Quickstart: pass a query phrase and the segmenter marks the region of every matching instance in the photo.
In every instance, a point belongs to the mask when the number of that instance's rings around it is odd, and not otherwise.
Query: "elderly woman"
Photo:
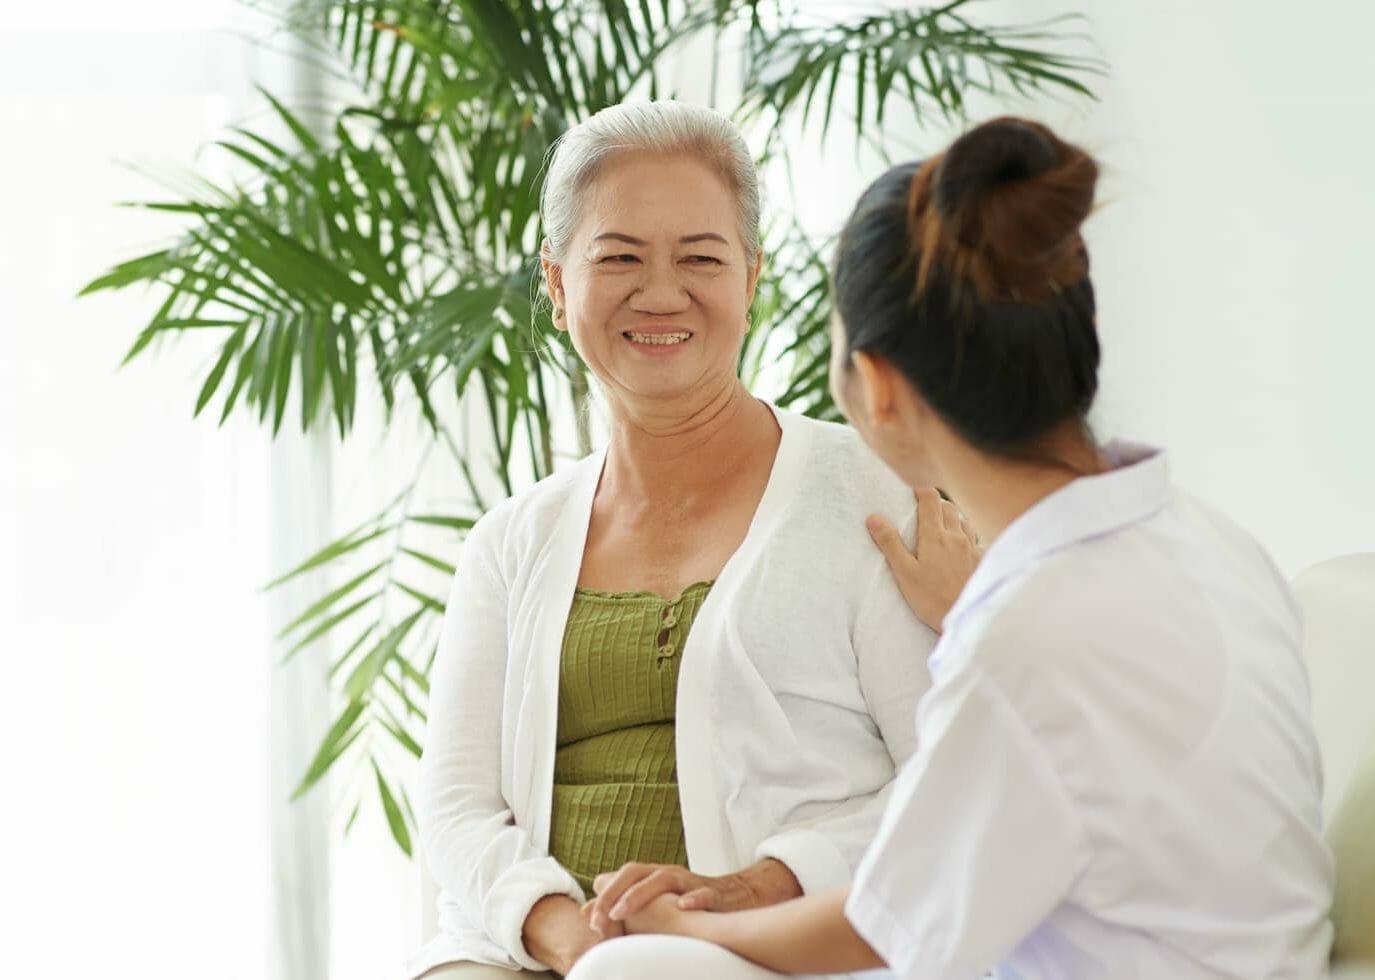
[[[433,678],[419,812],[429,868],[441,887],[440,934],[411,964],[411,975],[469,980],[509,976],[509,970],[568,972],[586,950],[621,933],[620,921],[666,891],[679,893],[685,906],[726,911],[766,905],[848,883],[876,827],[897,768],[914,752],[913,712],[928,683],[921,669],[935,637],[911,612],[863,528],[866,515],[909,518],[912,492],[865,449],[852,430],[791,414],[752,398],[735,372],[761,262],[757,176],[745,144],[728,121],[707,109],[662,102],[610,107],[565,134],[552,157],[544,197],[544,269],[555,318],[600,384],[611,416],[609,446],[490,511],[470,533],[457,571]],[[595,881],[602,897],[585,912]]]

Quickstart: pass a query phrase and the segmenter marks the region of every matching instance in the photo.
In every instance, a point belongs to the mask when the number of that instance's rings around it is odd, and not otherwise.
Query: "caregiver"
[[[901,772],[880,829],[851,887],[757,911],[718,915],[683,910],[667,897],[626,920],[630,930],[675,932],[721,944],[763,966],[713,972],[716,979],[773,975],[763,969],[813,973],[889,965],[902,980],[974,980],[985,975],[1022,980],[1251,980],[1326,976],[1333,866],[1320,834],[1320,760],[1310,723],[1295,604],[1274,564],[1248,534],[1172,485],[1164,454],[1140,445],[1095,442],[1084,421],[1096,390],[1099,355],[1094,298],[1080,225],[1090,212],[1098,170],[1091,158],[1038,124],[1003,118],[969,131],[938,158],[893,168],[868,188],[846,226],[836,258],[833,392],[874,452],[912,487],[939,485],[956,496],[988,550],[948,616],[929,666],[933,684],[917,712],[918,750]],[[573,974],[601,979],[647,975],[625,946],[604,963],[595,950]],[[886,539],[885,549],[900,580],[925,559]],[[683,972],[656,970],[658,980],[694,976],[687,953]],[[662,936],[619,939],[653,950]]]
[[[725,910],[763,905],[845,884],[874,833],[895,772],[914,750],[913,710],[929,682],[918,668],[935,637],[910,611],[861,524],[871,511],[911,523],[912,493],[867,452],[853,430],[791,414],[753,398],[735,373],[760,266],[758,177],[746,146],[730,122],[708,109],[661,102],[612,106],[570,130],[556,145],[544,190],[544,268],[555,319],[600,385],[611,423],[608,447],[493,509],[474,527],[463,548],[433,674],[419,809],[424,852],[440,887],[440,933],[411,964],[411,975],[471,979],[510,976],[508,969],[567,972],[584,952],[621,928],[579,914],[596,875],[619,870],[657,890],[684,892],[699,907]]]

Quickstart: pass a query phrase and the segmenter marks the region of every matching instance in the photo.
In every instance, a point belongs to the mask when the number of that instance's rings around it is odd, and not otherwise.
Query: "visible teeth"
[[[686,332],[670,333],[642,333],[631,331],[625,334],[631,341],[655,345],[666,345],[684,342],[690,338],[691,334]]]

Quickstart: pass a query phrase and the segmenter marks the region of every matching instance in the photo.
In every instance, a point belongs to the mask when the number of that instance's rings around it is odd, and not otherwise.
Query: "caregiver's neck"
[[[611,438],[601,488],[646,499],[688,496],[709,493],[765,455],[771,464],[781,436],[771,409],[748,392],[738,378],[710,389],[669,401],[621,402],[611,405]]]
[[[1113,468],[1076,419],[1054,428],[1027,454],[1035,458],[1013,458],[977,449],[948,429],[932,435],[930,455],[939,473],[939,486],[955,501],[986,548],[1016,519],[1044,499],[1080,477],[1101,474]]]

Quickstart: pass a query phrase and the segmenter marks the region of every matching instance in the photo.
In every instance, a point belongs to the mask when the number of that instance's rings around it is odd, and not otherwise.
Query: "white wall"
[[[1375,319],[1370,293],[1375,263],[1375,5],[1355,0],[1321,0],[1298,7],[1275,0],[992,0],[977,11],[991,22],[1024,22],[1074,10],[1083,11],[1111,75],[1092,84],[1101,101],[980,101],[976,119],[1011,110],[1034,115],[1095,152],[1104,166],[1099,211],[1087,224],[1104,352],[1101,395],[1094,419],[1099,433],[1148,440],[1170,449],[1177,481],[1256,532],[1288,574],[1330,555],[1375,548]],[[792,155],[803,192],[800,204],[813,229],[836,230],[862,187],[884,164],[834,139],[821,160],[800,149]],[[918,155],[939,149],[951,134],[947,129],[895,124],[889,135]]]
[[[1094,3],[1094,26],[1114,74],[1102,88],[1103,102],[1082,124],[1083,137],[1108,163],[1103,209],[1091,229],[1105,356],[1101,425],[1161,443],[1172,450],[1179,480],[1256,532],[1288,573],[1336,553],[1375,549],[1375,325],[1369,291],[1375,259],[1375,54],[1375,6],[1353,0],[1324,0],[1297,8],[1274,0],[1132,3]]]

